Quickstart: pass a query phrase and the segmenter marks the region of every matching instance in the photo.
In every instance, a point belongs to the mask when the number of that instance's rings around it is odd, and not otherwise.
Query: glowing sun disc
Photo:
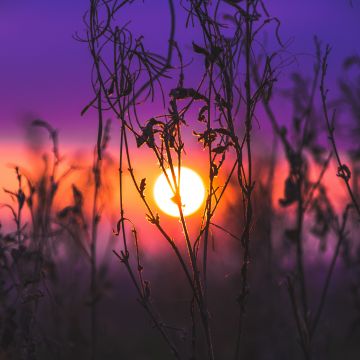
[[[205,195],[205,190],[203,182],[200,176],[194,171],[186,167],[181,167],[180,176],[180,193],[184,217],[190,215],[197,211],[203,203]],[[172,199],[174,195],[164,174],[161,174],[157,179],[154,186],[154,199],[159,208],[165,213],[171,216],[178,217],[180,216],[178,206]],[[171,170],[167,169],[167,174],[173,185]],[[178,168],[174,168],[177,180],[178,182]]]

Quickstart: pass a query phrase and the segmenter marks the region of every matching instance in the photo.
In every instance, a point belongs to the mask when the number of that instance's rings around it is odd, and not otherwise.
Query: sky
[[[0,7],[0,144],[13,144],[23,140],[24,133],[22,125],[26,120],[38,117],[45,119],[61,131],[63,142],[80,145],[95,139],[96,125],[94,113],[80,118],[80,111],[91,97],[90,80],[91,63],[88,51],[85,45],[76,41],[73,36],[77,33],[83,34],[84,27],[82,17],[88,6],[88,0],[30,0],[0,0]],[[289,50],[298,55],[299,61],[306,61],[312,51],[312,39],[315,34],[325,43],[330,43],[333,48],[330,63],[330,81],[334,82],[339,74],[341,62],[345,55],[360,54],[360,45],[355,34],[360,34],[360,5],[357,1],[337,0],[273,0],[267,1],[270,12],[281,20],[281,34],[285,40],[290,40],[291,44]],[[167,0],[146,0],[134,2],[126,15],[133,19],[132,26],[137,31],[144,34],[146,43],[155,49],[161,51],[162,40],[166,38],[168,32],[167,13]],[[189,47],[196,34],[181,30],[182,19],[177,20],[176,38]]]
[[[83,16],[89,5],[89,0],[0,0],[0,164],[1,186],[10,186],[13,180],[13,173],[9,168],[9,164],[19,164],[23,166],[34,159],[28,157],[25,124],[34,119],[39,118],[46,120],[60,132],[60,144],[62,152],[73,158],[79,149],[89,156],[96,141],[97,131],[97,120],[95,111],[90,111],[81,118],[80,113],[83,108],[92,98],[92,92],[90,84],[91,61],[87,45],[74,39],[76,34],[84,34]],[[328,86],[332,89],[336,87],[336,81],[341,72],[341,64],[345,56],[356,54],[360,55],[360,43],[355,35],[360,33],[360,3],[354,0],[352,5],[348,0],[304,0],[300,1],[278,0],[267,1],[269,12],[281,20],[280,34],[284,42],[288,43],[289,54],[297,55],[297,61],[281,75],[280,86],[286,86],[288,73],[311,68],[313,48],[313,38],[316,34],[322,42],[331,44],[332,50],[329,66]],[[164,0],[138,0],[128,7],[120,19],[124,22],[131,20],[130,26],[136,35],[144,34],[144,44],[154,51],[165,55],[169,26],[168,2]],[[194,79],[202,72],[203,63],[196,57],[192,58],[192,40],[202,43],[197,33],[191,28],[184,31],[184,11],[177,11],[175,38],[184,50],[191,61],[191,74]],[[160,110],[158,104],[149,104],[139,115],[148,119]],[[201,153],[196,156],[190,156],[189,160],[201,163]],[[286,110],[283,105],[279,109],[282,118],[286,118]],[[265,127],[255,130],[266,135]],[[153,167],[157,164],[149,158],[147,162]],[[116,134],[111,145],[116,149]],[[116,133],[116,125],[112,128]]]
[[[93,98],[90,84],[91,60],[86,44],[75,41],[74,34],[84,34],[83,15],[89,4],[89,0],[0,0],[0,181],[0,187],[13,188],[14,174],[9,168],[9,164],[19,163],[24,166],[29,162],[33,164],[34,159],[26,153],[26,135],[24,124],[36,118],[41,118],[49,122],[60,131],[60,143],[63,153],[70,152],[78,159],[91,155],[91,150],[96,140],[97,130],[96,112],[89,111],[84,117],[80,116],[81,109]],[[347,0],[304,0],[300,1],[278,0],[267,1],[270,13],[282,20],[280,33],[284,41],[289,43],[288,52],[297,55],[298,62],[293,64],[291,69],[287,69],[287,73],[298,70],[310,65],[313,59],[313,36],[317,35],[322,42],[331,44],[333,50],[330,58],[328,83],[329,87],[336,86],[336,81],[341,72],[341,64],[345,56],[356,54],[360,55],[360,43],[356,37],[360,32],[360,4],[354,1],[352,6]],[[133,20],[130,25],[137,35],[143,34],[145,44],[155,51],[164,54],[169,29],[168,5],[166,0],[134,1],[124,16],[123,21]],[[192,28],[184,32],[184,17],[177,18],[176,39],[191,55],[192,41],[199,38]],[[143,162],[143,166],[137,168],[139,179],[146,176],[149,184],[155,182],[154,159],[146,156],[142,148],[134,154]],[[202,174],[207,174],[200,151],[191,153],[191,164]],[[192,63],[194,79],[202,70],[202,62],[195,58]],[[287,172],[282,169],[276,199],[282,196],[283,189],[282,184]],[[138,203],[131,200],[134,210],[134,217],[139,216],[143,219],[143,213],[138,214]],[[148,118],[152,115],[153,108],[151,104],[141,115]],[[0,202],[5,202],[6,193],[0,192]],[[286,72],[281,79],[281,86],[286,85]],[[84,153],[75,153],[79,149],[84,149]]]

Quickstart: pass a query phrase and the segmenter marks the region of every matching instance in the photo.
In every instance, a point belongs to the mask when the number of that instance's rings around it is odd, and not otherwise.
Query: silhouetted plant
[[[293,64],[296,59],[280,36],[280,20],[271,16],[262,0],[222,1],[189,0],[180,2],[168,1],[169,26],[164,55],[155,54],[147,45],[146,38],[131,31],[126,12],[134,0],[91,0],[84,18],[85,34],[76,38],[88,47],[93,64],[91,76],[92,97],[80,115],[96,110],[98,132],[90,166],[85,161],[69,166],[59,148],[58,132],[47,121],[33,120],[31,128],[49,134],[52,150],[40,156],[41,170],[16,166],[14,186],[4,189],[10,200],[0,207],[12,222],[0,229],[0,358],[21,359],[139,357],[143,346],[129,355],[127,342],[132,343],[131,328],[138,313],[121,305],[128,295],[124,284],[132,283],[139,304],[167,347],[145,356],[167,359],[167,348],[176,359],[257,358],[271,348],[273,357],[290,358],[298,353],[305,359],[327,357],[316,344],[326,326],[323,321],[326,305],[337,306],[338,314],[329,314],[335,323],[345,310],[353,316],[352,331],[360,324],[359,247],[355,242],[359,216],[358,171],[359,150],[355,140],[348,158],[340,141],[348,125],[352,125],[352,139],[357,140],[359,120],[359,85],[355,79],[344,76],[340,81],[340,100],[329,102],[325,85],[329,47],[323,48],[316,38],[313,72],[310,77],[303,70],[290,74],[290,86],[282,90],[278,84],[281,73]],[[203,209],[187,220],[180,188],[182,167],[197,141],[206,163],[206,196]],[[140,175],[142,164],[134,155],[136,151],[150,155],[171,188],[178,211],[178,235],[154,206],[150,196],[150,174]],[[143,245],[148,235],[141,233],[141,224],[130,215],[127,191],[132,191],[142,204],[144,217],[159,234],[157,241],[165,241],[177,261],[149,257]],[[339,256],[347,267],[354,309],[349,310],[330,303],[330,288]],[[119,212],[111,218],[113,232],[101,258],[100,244],[106,237],[106,213],[111,206],[106,192],[114,176],[118,176]],[[119,293],[108,310],[110,280],[118,281],[116,270],[110,266],[112,256],[125,270],[128,282],[122,278]],[[335,203],[331,174],[333,160],[336,165],[333,181],[340,177],[349,201]],[[351,120],[341,125],[329,110],[335,104],[349,110]],[[313,250],[321,260],[323,280],[317,280],[309,273],[316,267],[309,261]],[[166,295],[175,289],[184,295],[172,309],[166,305]],[[118,165],[109,148],[110,136],[118,130]],[[177,36],[177,28],[195,34],[188,49]],[[272,344],[279,322],[289,334],[279,345]],[[355,56],[345,59],[344,70],[348,73],[359,66],[359,59]],[[271,51],[262,36],[270,28],[276,49]],[[294,327],[300,347],[294,351],[291,332]],[[281,180],[284,191],[281,199],[273,199]],[[145,119],[141,110],[151,103],[153,112]],[[281,297],[278,282],[285,284],[286,302]],[[292,105],[292,114],[284,114],[282,103]],[[141,341],[147,351],[150,336],[146,333]],[[335,298],[347,303],[340,291]],[[127,188],[126,174],[131,181],[132,189]],[[308,250],[313,241],[319,249]],[[191,72],[196,65],[196,78]],[[62,191],[71,198],[62,198]]]
[[[169,2],[171,26],[168,44],[168,54],[166,59],[145,50],[141,37],[135,42],[130,31],[116,22],[116,15],[127,2],[110,1],[106,2],[92,1],[86,20],[87,31],[85,40],[89,46],[94,65],[93,86],[95,97],[84,109],[83,113],[92,106],[97,108],[99,121],[99,139],[101,138],[103,112],[109,110],[120,120],[121,128],[120,153],[120,214],[116,234],[122,236],[123,248],[120,252],[116,251],[117,256],[126,267],[138,291],[142,304],[176,357],[180,357],[179,352],[171,342],[162,324],[154,315],[149,304],[150,299],[138,265],[139,279],[136,279],[129,260],[130,256],[125,227],[122,178],[124,157],[137,192],[145,205],[148,221],[156,226],[175,253],[193,294],[192,302],[196,307],[207,345],[207,357],[214,359],[214,349],[207,295],[208,242],[212,218],[234,173],[242,196],[244,227],[239,238],[243,248],[240,289],[237,298],[239,306],[239,322],[235,344],[235,358],[239,357],[244,314],[249,290],[248,277],[250,258],[250,235],[253,219],[252,193],[254,189],[251,136],[256,105],[262,97],[269,96],[274,80],[269,61],[265,63],[263,72],[257,84],[253,81],[252,56],[254,40],[267,23],[275,22],[276,28],[276,38],[281,42],[278,34],[279,22],[276,18],[270,18],[263,3],[248,0],[243,8],[235,2],[227,2],[232,12],[225,18],[232,27],[232,34],[223,32],[223,24],[218,20],[219,4],[214,6],[205,1],[189,1],[188,20],[200,27],[204,42],[201,46],[193,42],[193,51],[204,59],[204,69],[202,79],[197,88],[186,87],[182,53],[174,38],[175,12],[173,2]],[[189,111],[196,103],[201,103],[198,119],[203,130],[194,130],[194,134],[208,152],[207,198],[198,236],[192,242],[183,212],[178,180],[181,176],[182,155],[186,147],[182,133],[184,125],[190,125],[186,118]],[[153,153],[174,194],[174,202],[178,205],[179,216],[188,255],[187,259],[162,223],[160,217],[151,207],[146,197],[146,179],[137,180],[132,164],[128,133],[134,136],[138,147],[147,146]],[[178,55],[180,72],[177,86],[171,90],[168,113],[154,117],[143,123],[137,116],[138,96],[146,91],[144,101],[154,97],[156,84],[162,90],[160,79],[169,76],[173,61],[172,56],[174,49]],[[232,158],[234,164],[223,185],[215,187],[214,180],[223,168],[223,164]],[[191,306],[193,357],[197,353],[196,316]],[[239,112],[242,103],[245,108],[245,115]],[[241,67],[245,73],[245,79],[241,75]]]

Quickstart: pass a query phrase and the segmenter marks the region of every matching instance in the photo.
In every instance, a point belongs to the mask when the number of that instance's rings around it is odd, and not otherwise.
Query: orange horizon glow
[[[59,172],[60,173],[70,165],[79,165],[78,169],[73,172],[59,188],[54,202],[53,217],[60,210],[73,202],[72,196],[71,185],[75,184],[84,195],[84,209],[87,215],[91,217],[91,210],[93,194],[91,182],[91,172],[93,149],[92,145],[80,150],[75,146],[66,145],[61,147],[61,154],[65,156],[64,165]],[[16,164],[34,180],[38,179],[44,171],[43,154],[47,151],[31,152],[23,143],[0,145],[0,171],[1,175],[0,194],[0,204],[13,201],[3,189],[16,190],[17,186],[15,173],[12,167]],[[154,226],[146,220],[147,210],[137,193],[131,177],[124,164],[123,192],[124,196],[125,216],[132,220],[138,231],[139,239],[142,247],[153,254],[161,254],[166,252],[167,244]],[[157,161],[148,149],[133,147],[132,152],[132,158],[134,166],[134,173],[138,184],[145,177],[147,186],[143,192],[154,214],[158,211],[162,226],[168,230],[171,236],[176,241],[182,238],[182,229],[176,217],[170,216],[160,210],[153,193],[155,184],[161,170]],[[102,234],[110,234],[119,218],[119,194],[118,161],[117,154],[114,149],[109,149],[112,160],[104,160],[103,188],[101,195],[100,203],[104,206],[102,216],[103,229]],[[219,207],[214,216],[214,222],[221,226],[229,222],[229,210],[242,206],[238,199],[241,195],[239,188],[236,183],[230,182]],[[287,161],[280,156],[275,171],[273,191],[272,197],[274,210],[279,214],[288,214],[290,209],[279,207],[279,200],[284,195],[284,182],[289,173]],[[335,176],[336,172],[336,164],[332,163],[324,177],[324,185],[329,188],[329,195],[335,208],[341,210],[342,206],[347,200],[347,194],[339,178]],[[183,162],[187,167],[195,169],[205,185],[208,180],[207,155],[204,151],[194,148],[190,155],[184,155]],[[202,218],[200,214],[203,202],[198,210],[187,218],[189,231],[195,238]],[[0,212],[1,225],[8,225],[10,229],[14,226],[9,209],[3,208]],[[224,184],[229,169],[225,168],[214,181],[216,187]],[[261,170],[257,175],[258,180],[266,179],[267,173],[266,167],[258,163],[257,168]],[[318,176],[319,169],[311,167],[311,178],[315,181]],[[105,249],[107,237],[103,236],[99,246]],[[236,222],[229,225],[231,231],[236,232]],[[25,208],[24,221],[28,220],[27,212]],[[27,186],[25,180],[23,185],[25,190]],[[51,147],[47,152],[51,155]]]

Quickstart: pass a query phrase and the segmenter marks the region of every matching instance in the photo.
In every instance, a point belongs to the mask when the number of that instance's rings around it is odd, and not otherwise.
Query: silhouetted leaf
[[[136,136],[136,139],[137,147],[141,147],[145,142],[151,148],[155,147],[155,143],[154,132],[155,134],[154,126],[157,125],[162,125],[162,123],[154,118],[151,118],[148,122],[146,126],[142,128],[142,133],[140,136]]]
[[[208,110],[208,106],[206,105],[204,106],[200,109],[198,117],[198,121],[203,122],[207,122],[207,118],[205,116],[205,112],[209,111]]]
[[[82,208],[83,204],[83,196],[80,190],[73,184],[72,186],[73,196],[75,207],[78,211],[79,210]]]
[[[350,170],[346,164],[342,164],[342,165],[338,167],[338,169],[337,176],[342,178],[346,181],[348,181],[351,177],[351,172]]]
[[[196,42],[192,42],[193,49],[196,53],[208,56],[209,55],[208,51],[204,48],[203,48],[195,43]]]
[[[211,178],[213,178],[217,176],[218,174],[219,169],[218,168],[213,162],[211,165],[211,175],[210,173]]]
[[[94,99],[90,101],[90,103],[85,106],[81,112],[81,116],[83,116],[96,101],[97,99],[97,97],[94,98]]]
[[[117,231],[113,230],[113,234],[116,236],[118,236],[120,234],[121,224],[123,220],[122,219],[118,220],[118,221],[116,225],[116,230]]]
[[[300,195],[297,182],[292,176],[290,176],[285,180],[285,185],[284,198],[279,200],[280,205],[284,207],[288,206],[292,204],[298,200]]]
[[[226,151],[229,146],[229,144],[222,146],[217,146],[216,148],[212,149],[212,153],[213,152],[217,154],[220,154]]]
[[[68,206],[62,209],[63,210],[58,211],[57,216],[60,219],[65,219],[70,213],[74,211],[74,207],[72,206]]]
[[[170,91],[170,96],[178,100],[190,98],[196,100],[203,100],[207,102],[209,102],[208,101],[207,97],[203,95],[194,89],[192,88],[175,88]]]
[[[179,194],[175,194],[171,199],[171,201],[173,201],[176,205],[180,205],[181,207],[181,198]]]
[[[143,178],[140,183],[139,189],[142,196],[144,195],[144,191],[146,187],[146,178]]]

